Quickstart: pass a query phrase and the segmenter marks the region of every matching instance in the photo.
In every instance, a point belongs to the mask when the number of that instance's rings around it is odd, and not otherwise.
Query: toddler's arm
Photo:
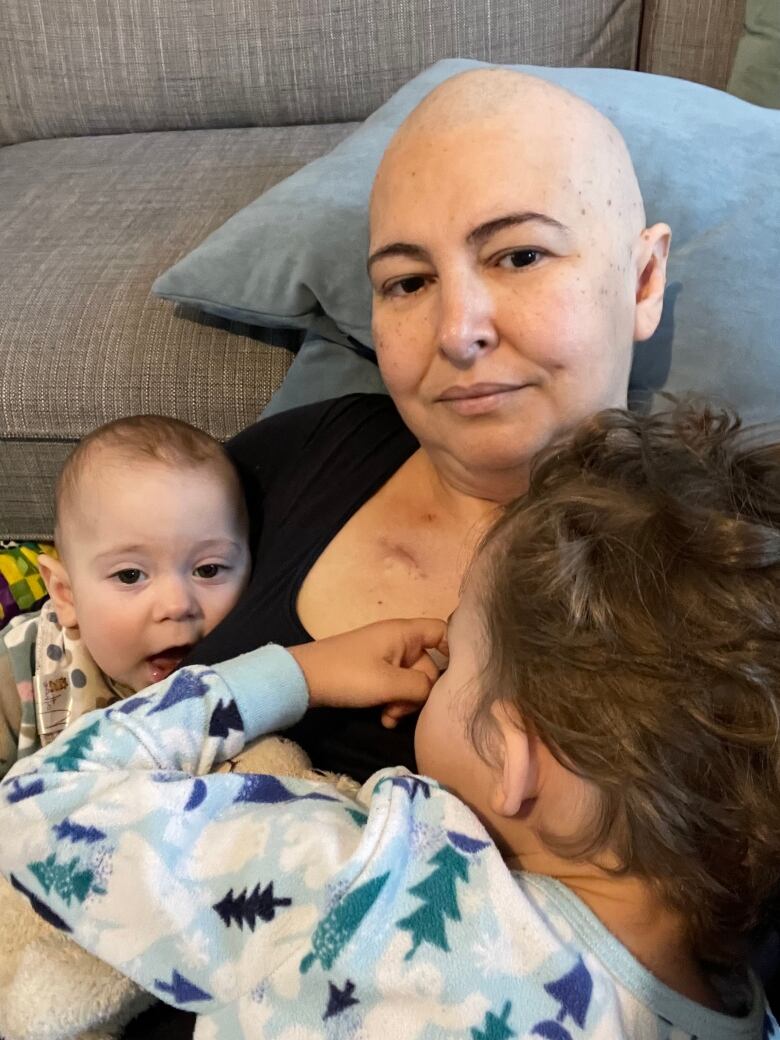
[[[237,754],[246,741],[294,723],[306,710],[308,693],[302,671],[288,652],[272,645],[212,669],[193,666],[117,706],[85,716],[50,746],[18,764],[0,787],[0,832],[14,837],[0,843],[0,868],[48,920],[71,933],[78,942],[164,1000],[201,1013],[235,998],[234,980],[224,965],[251,965],[268,975],[290,955],[310,956],[316,927],[328,907],[330,883],[348,865],[349,881],[374,849],[380,820],[366,826],[366,812],[325,785],[261,776],[207,773],[216,762]],[[367,695],[373,704],[382,699],[375,690]]]

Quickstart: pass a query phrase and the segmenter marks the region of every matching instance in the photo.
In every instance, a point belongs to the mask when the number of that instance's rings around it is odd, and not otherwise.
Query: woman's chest
[[[424,616],[447,618],[457,605],[460,583],[472,550],[470,540],[431,513],[383,508],[389,504],[378,496],[369,502],[338,532],[307,573],[298,593],[297,610],[301,623],[314,638],[321,638],[386,618]]]

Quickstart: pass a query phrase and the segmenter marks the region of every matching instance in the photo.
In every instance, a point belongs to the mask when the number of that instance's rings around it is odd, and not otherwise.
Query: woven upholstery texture
[[[642,0],[589,0],[575,4],[560,0],[493,0],[489,4],[463,0],[230,0],[4,0],[0,5],[0,144],[47,137],[149,130],[336,122],[363,119],[418,71],[442,57],[465,56],[491,61],[554,65],[635,66]]]
[[[71,443],[92,427],[117,416],[145,412],[171,414],[202,427],[221,439],[253,422],[282,379],[292,355],[268,343],[296,344],[295,333],[260,333],[256,330],[171,306],[148,295],[156,276],[267,187],[331,148],[353,128],[344,125],[142,134],[32,142],[0,149],[0,196],[4,204],[0,227],[0,475],[0,537],[45,537],[50,535],[50,498],[55,475]]]
[[[154,278],[260,193],[334,145],[417,71],[443,56],[467,55],[495,62],[635,67],[639,53],[645,69],[725,85],[741,24],[744,0],[484,0],[177,0],[1,0],[0,5],[0,146],[0,289],[0,537],[39,538],[51,536],[51,494],[54,477],[73,442],[88,429],[118,415],[151,410],[177,415],[225,438],[254,419],[280,382],[290,361],[289,353],[269,344],[295,345],[294,333],[260,331],[162,303],[148,294]]]
[[[36,441],[23,438],[8,441],[0,440],[0,485],[2,492],[0,503],[0,531],[3,537],[31,540],[50,540],[54,533],[53,510],[53,494],[56,477],[76,439],[57,440],[53,437],[46,440]]]
[[[725,90],[744,22],[745,0],[645,0],[639,61],[639,70],[664,75],[685,78]]]

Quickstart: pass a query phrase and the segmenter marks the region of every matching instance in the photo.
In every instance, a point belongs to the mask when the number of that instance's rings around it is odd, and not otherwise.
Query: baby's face
[[[178,468],[155,462],[132,465],[108,462],[84,476],[79,489],[79,503],[67,521],[66,564],[72,589],[75,618],[85,645],[100,668],[113,679],[137,691],[170,675],[193,645],[210,632],[235,605],[248,579],[250,560],[247,539],[224,479],[206,466]]]

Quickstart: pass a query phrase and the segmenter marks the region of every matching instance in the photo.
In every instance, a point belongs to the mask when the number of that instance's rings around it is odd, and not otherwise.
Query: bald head
[[[506,70],[480,70],[449,79],[425,98],[396,133],[380,164],[371,198],[369,271],[372,287],[372,332],[382,377],[405,421],[446,481],[490,501],[504,501],[523,492],[533,456],[578,422],[604,408],[625,407],[634,342],[650,337],[661,316],[670,230],[665,224],[646,228],[641,194],[625,144],[615,127],[584,101],[539,79]]]
[[[467,150],[485,149],[490,140],[500,138],[511,146],[518,166],[532,169],[560,193],[575,201],[581,213],[606,222],[621,237],[632,239],[645,228],[644,208],[633,165],[625,143],[618,129],[591,105],[565,89],[538,78],[506,69],[493,68],[469,71],[446,80],[423,99],[398,130],[385,153],[375,181],[371,207],[373,220],[379,207],[386,205],[394,182],[400,177],[418,177],[426,154],[447,152],[453,162]],[[490,167],[485,165],[485,179],[490,178]]]

